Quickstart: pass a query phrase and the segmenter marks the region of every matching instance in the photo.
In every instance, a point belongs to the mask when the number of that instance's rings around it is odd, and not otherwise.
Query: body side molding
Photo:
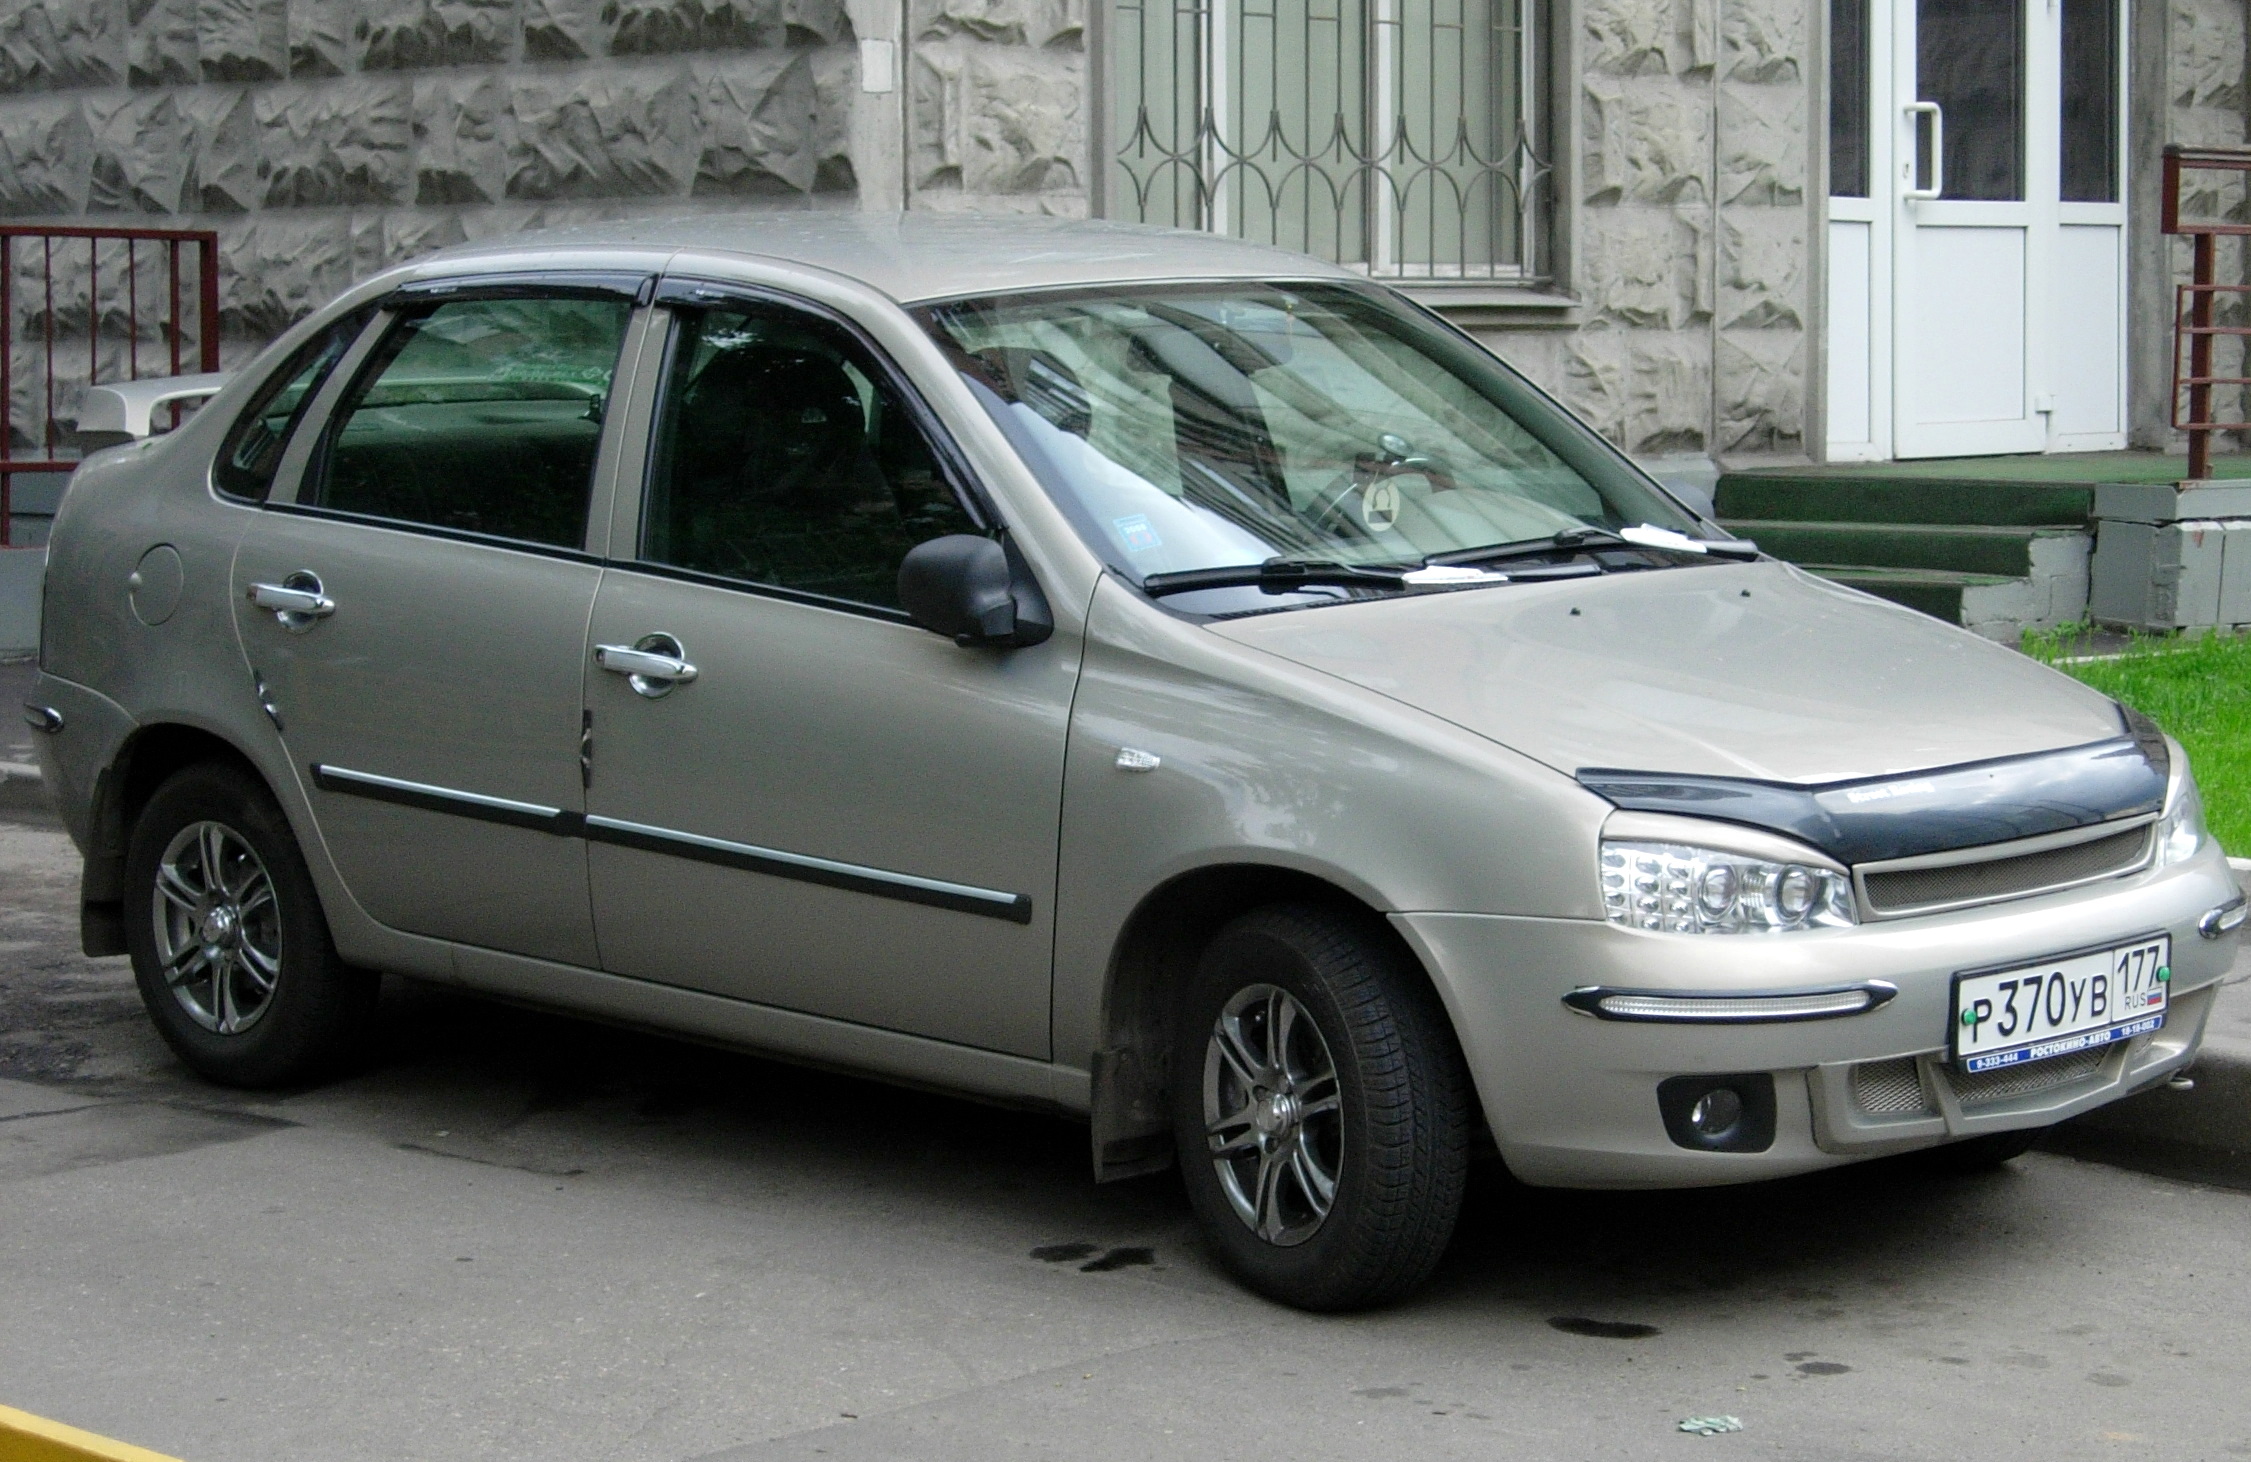
[[[1033,920],[1033,902],[1028,896],[668,829],[314,763],[310,770],[315,785],[326,791],[696,861],[1023,924]]]

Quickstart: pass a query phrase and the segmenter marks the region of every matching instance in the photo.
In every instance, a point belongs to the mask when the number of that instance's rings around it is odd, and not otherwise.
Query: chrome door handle
[[[1914,188],[1915,150],[1912,121],[1907,179],[1910,185],[1901,195],[1908,200],[1936,200],[1941,197],[1944,185],[1943,164],[1943,112],[1939,103],[1928,101],[1918,101],[1905,104],[1904,111],[1908,116],[1927,115],[1931,118],[1931,152],[1930,183],[1927,188]]]
[[[337,607],[335,601],[327,596],[318,577],[308,571],[298,571],[287,576],[281,584],[253,583],[246,592],[250,602],[259,608],[271,611],[282,626],[294,633],[301,633],[311,628],[317,621],[333,614]]]
[[[599,667],[612,673],[624,675],[635,692],[650,699],[662,698],[678,686],[695,680],[699,674],[698,668],[686,659],[684,648],[675,636],[661,632],[644,636],[632,645],[595,645],[594,656]]]

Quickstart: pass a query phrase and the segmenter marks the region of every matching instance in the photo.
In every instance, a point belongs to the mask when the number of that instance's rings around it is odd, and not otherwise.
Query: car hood
[[[2120,713],[2109,699],[2013,651],[1920,614],[1774,562],[1694,566],[1406,596],[1211,622],[1212,632],[1423,709],[1571,775],[1587,768],[1618,768],[1811,784],[1868,778],[2083,745],[2121,736]]]

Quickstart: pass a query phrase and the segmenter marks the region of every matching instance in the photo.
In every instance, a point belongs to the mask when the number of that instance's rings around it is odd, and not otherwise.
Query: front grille
[[[1929,1115],[1930,1108],[1918,1075],[1917,1063],[1912,1057],[1860,1063],[1851,1071],[1854,1102],[1864,1113],[1877,1116]]]
[[[1964,1108],[1996,1102],[2047,1090],[2096,1074],[2108,1054],[2106,1048],[2096,1048],[2061,1057],[1977,1073],[1950,1073],[1950,1083]]]
[[[2145,860],[2152,831],[2145,825],[2068,846],[2013,856],[1934,867],[1865,872],[1862,876],[1863,893],[1872,912],[1888,915],[1917,909],[1993,901],[2068,886],[2127,871]]]

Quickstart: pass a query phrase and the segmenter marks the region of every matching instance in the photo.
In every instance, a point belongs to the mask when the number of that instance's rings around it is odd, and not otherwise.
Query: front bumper
[[[2052,1124],[2162,1080],[2193,1062],[2216,988],[2232,968],[2239,936],[2201,937],[2199,918],[2242,893],[2219,849],[2210,845],[2188,863],[2103,884],[1941,915],[1776,936],[1693,936],[1632,932],[1594,921],[1451,914],[1397,914],[1393,921],[1433,972],[1453,1016],[1492,1131],[1513,1172],[1528,1183],[1576,1187],[1700,1186],[1775,1177],[1992,1132]],[[2172,995],[2165,1027],[2091,1055],[2016,1068],[2008,1081],[1963,1078],[1946,1061],[1953,975],[2115,942],[2162,930],[2172,935]],[[1700,1025],[1598,1021],[1566,1008],[1563,996],[1585,986],[1753,994],[1880,982],[1896,985],[1898,997],[1863,1015],[1772,1024]],[[1679,1147],[1667,1135],[1654,1093],[1670,1075],[1772,1072],[1776,1094],[1777,1137],[1764,1152],[1710,1152]]]

